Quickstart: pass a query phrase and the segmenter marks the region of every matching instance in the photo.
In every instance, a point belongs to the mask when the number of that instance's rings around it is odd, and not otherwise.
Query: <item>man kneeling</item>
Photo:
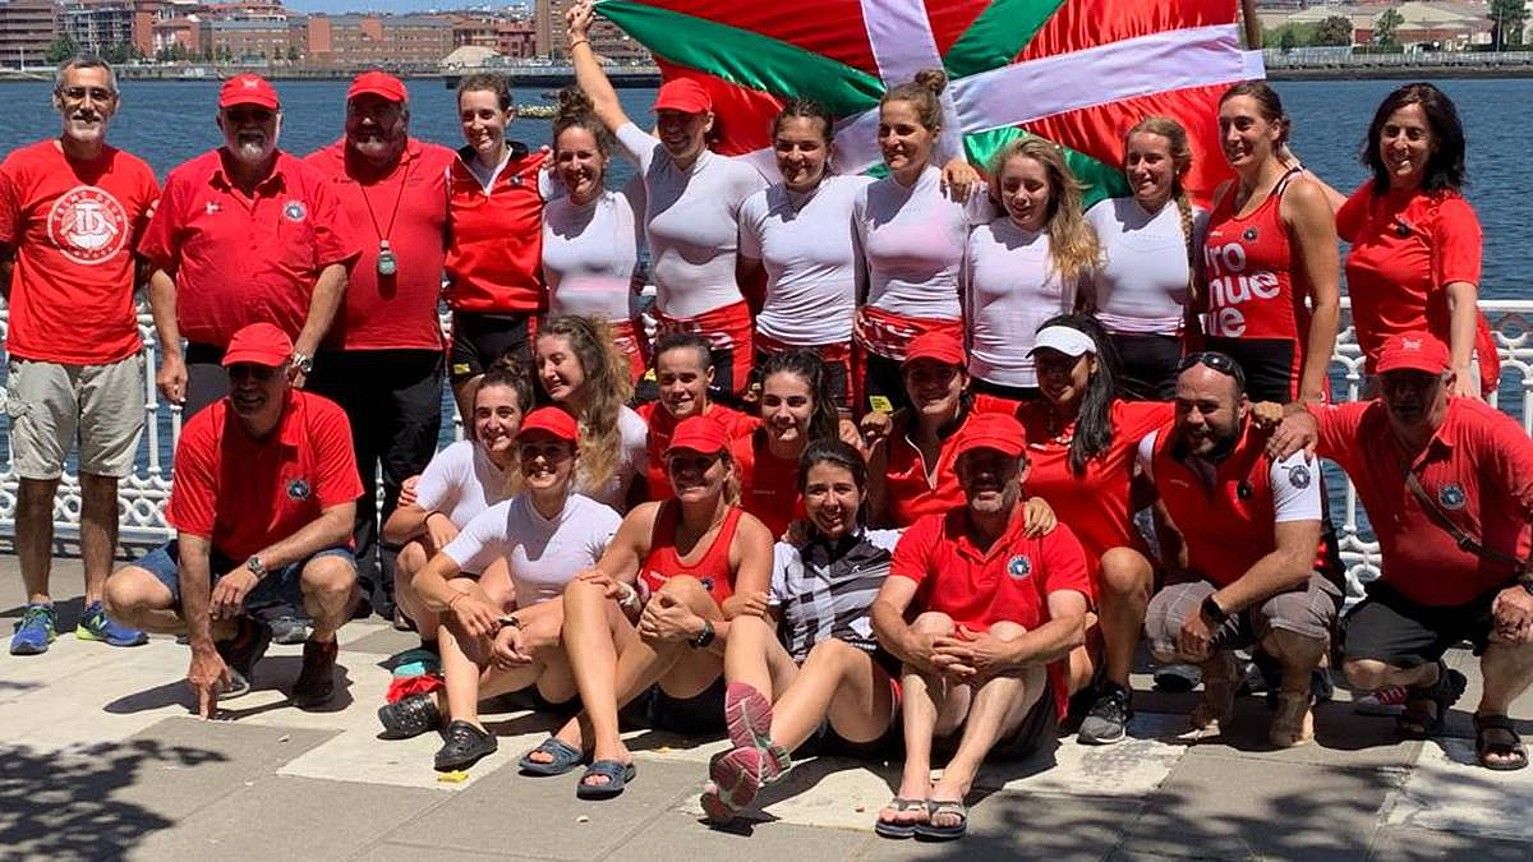
[[[1063,524],[1039,538],[1026,536],[1020,486],[1026,472],[1023,427],[1004,413],[971,416],[957,440],[955,470],[966,499],[964,506],[917,520],[897,543],[888,577],[872,607],[873,628],[882,646],[902,661],[903,718],[907,757],[898,794],[880,814],[875,831],[888,838],[956,839],[966,832],[967,816],[964,800],[985,756],[1020,757],[1032,752],[1046,738],[1069,698],[1064,670],[1056,661],[1084,643],[1091,590],[1082,546]],[[941,779],[933,785],[930,776],[933,743],[953,752]]]
[[[301,606],[314,621],[313,633],[304,645],[302,670],[290,694],[294,704],[304,709],[325,703],[333,695],[337,629],[348,619],[355,592],[356,566],[349,547],[356,500],[362,492],[345,413],[329,400],[290,388],[288,373],[293,346],[288,336],[272,324],[257,322],[235,333],[222,361],[230,377],[230,395],[189,419],[177,446],[167,520],[177,531],[177,538],[110,576],[105,589],[106,612],[121,623],[160,633],[188,633],[192,655],[187,677],[202,717],[211,718],[219,696],[234,697],[249,691],[252,669],[270,642],[270,629],[250,613],[280,605]]]

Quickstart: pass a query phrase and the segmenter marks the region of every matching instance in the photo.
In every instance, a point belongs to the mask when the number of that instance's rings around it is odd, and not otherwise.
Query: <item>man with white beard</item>
[[[220,362],[233,332],[259,320],[275,324],[295,342],[289,374],[295,387],[302,387],[313,366],[313,357],[342,302],[350,266],[359,256],[355,238],[325,175],[278,148],[282,115],[277,92],[265,78],[246,72],[229,79],[220,90],[217,119],[225,145],[176,167],[167,177],[164,194],[138,251],[151,263],[150,302],[162,353],[156,381],[164,398],[182,405],[187,417],[226,394],[229,380]]]

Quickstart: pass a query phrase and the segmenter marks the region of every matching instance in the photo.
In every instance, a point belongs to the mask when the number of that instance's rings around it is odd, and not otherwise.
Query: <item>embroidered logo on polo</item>
[[[48,236],[53,243],[70,261],[89,266],[104,263],[125,249],[130,231],[126,211],[115,197],[97,186],[80,185],[60,196],[50,210],[47,221]]]
[[[1312,480],[1311,474],[1307,467],[1299,465],[1294,467],[1289,471],[1288,476],[1289,482],[1294,488],[1302,490],[1308,488]]]
[[[1255,241],[1259,235],[1257,228],[1253,227],[1249,227],[1242,233],[1242,239],[1248,242]]]
[[[290,498],[294,500],[303,500],[308,498],[311,493],[311,487],[303,478],[296,478],[289,481],[287,485],[287,493]]]
[[[307,212],[305,205],[301,201],[291,200],[284,204],[282,212],[285,218],[294,222],[301,222],[306,218]]]
[[[1464,507],[1468,498],[1462,486],[1451,482],[1441,487],[1438,492],[1438,501],[1445,508],[1451,510],[1458,510]]]
[[[1011,557],[1007,564],[1007,572],[1010,577],[1015,580],[1020,580],[1028,577],[1031,573],[1032,569],[1032,565],[1029,557],[1025,555],[1018,555]]]

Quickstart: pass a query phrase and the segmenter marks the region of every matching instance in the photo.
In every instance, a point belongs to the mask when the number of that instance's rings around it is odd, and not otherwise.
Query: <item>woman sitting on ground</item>
[[[714,376],[713,360],[708,339],[696,333],[673,333],[660,337],[655,348],[655,377],[660,400],[639,405],[635,411],[647,423],[647,492],[652,500],[668,499],[673,495],[665,467],[664,454],[679,423],[690,416],[703,415],[721,424],[731,439],[748,434],[761,424],[758,419],[712,400],[709,394]]]
[[[446,695],[416,694],[378,709],[387,738],[407,738],[438,727],[444,715],[451,719],[443,730],[444,744],[435,757],[435,767],[442,772],[467,768],[498,748],[495,739],[480,723],[476,707],[481,698],[534,686],[547,704],[572,700],[576,689],[559,636],[563,620],[561,594],[566,584],[600,558],[622,519],[614,510],[571,491],[579,460],[576,420],[559,408],[545,407],[529,413],[516,438],[517,461],[523,490],[511,500],[498,503],[473,520],[415,577],[415,590],[424,604],[447,618],[440,637]],[[494,559],[506,561],[515,599],[497,600],[460,573],[484,566]]]
[[[734,617],[765,614],[772,558],[772,537],[763,524],[740,508],[733,488],[735,468],[724,429],[712,420],[698,415],[680,423],[665,456],[676,499],[639,505],[623,522],[599,564],[566,587],[563,637],[585,711],[520,760],[520,769],[534,775],[558,775],[576,767],[589,749],[594,759],[577,786],[578,798],[603,799],[619,795],[635,774],[634,762],[619,735],[618,709],[657,685],[650,711],[655,727],[692,733],[721,724],[723,655]]]

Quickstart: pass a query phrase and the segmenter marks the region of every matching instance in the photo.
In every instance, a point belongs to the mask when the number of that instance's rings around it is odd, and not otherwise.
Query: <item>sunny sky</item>
[[[446,9],[477,8],[501,8],[518,5],[531,6],[531,0],[521,3],[510,0],[495,0],[491,2],[484,0],[417,0],[285,0],[284,5],[297,11],[332,13],[367,11],[402,13]]]

